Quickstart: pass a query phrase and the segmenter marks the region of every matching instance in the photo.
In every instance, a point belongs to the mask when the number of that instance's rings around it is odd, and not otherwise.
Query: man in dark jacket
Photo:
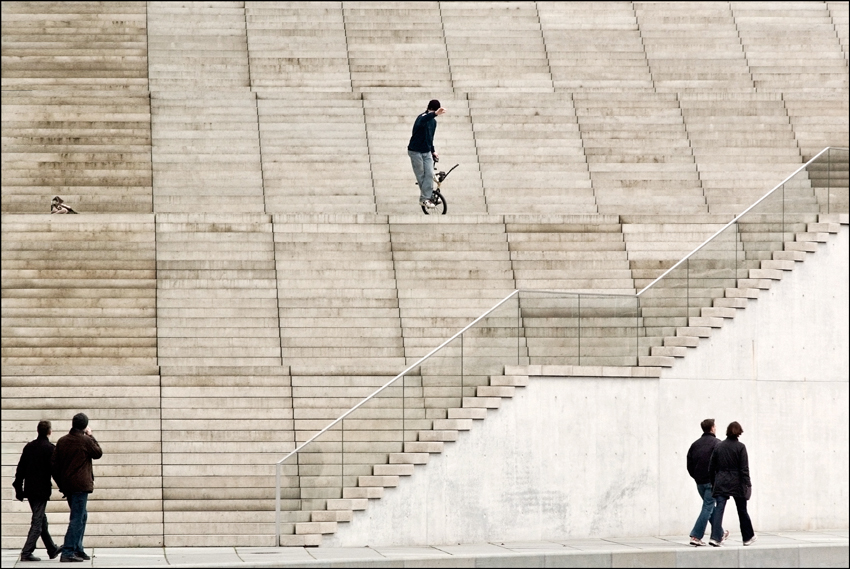
[[[53,477],[59,489],[66,498],[70,509],[69,525],[65,537],[60,561],[82,561],[90,558],[83,550],[83,540],[87,518],[87,505],[88,495],[94,490],[94,481],[92,459],[99,459],[103,454],[88,425],[88,417],[81,412],[73,417],[71,431],[58,441],[52,457],[52,469]]]
[[[419,115],[415,121],[408,147],[408,152],[414,173],[420,188],[419,204],[424,207],[432,208],[437,206],[432,202],[433,190],[434,162],[439,159],[435,150],[433,140],[437,125],[436,117],[446,112],[437,99],[430,101],[425,112]]]
[[[703,503],[701,510],[694,527],[690,533],[690,544],[694,546],[703,546],[707,544],[702,541],[708,522],[712,520],[712,529],[713,525],[712,515],[715,507],[715,500],[712,494],[712,488],[709,475],[709,462],[713,451],[720,441],[715,437],[716,427],[714,419],[706,419],[701,422],[702,436],[691,445],[687,454],[687,468],[691,477],[695,480],[698,492]]]
[[[42,420],[37,425],[37,438],[26,445],[19,460],[13,485],[17,500],[22,501],[26,498],[32,511],[31,523],[27,538],[20,555],[20,561],[41,561],[34,554],[38,538],[41,538],[51,560],[58,555],[60,549],[54,542],[49,532],[47,517],[45,511],[52,492],[51,475],[51,458],[55,446],[47,439],[52,432],[51,422]]]
[[[747,509],[748,490],[752,486],[749,472],[747,448],[738,439],[744,431],[738,422],[732,422],[727,428],[727,438],[714,449],[709,461],[709,473],[713,488],[713,495],[716,501],[715,511],[713,515],[710,545],[719,546],[722,540],[718,530],[722,523],[726,503],[731,496],[735,500],[744,547],[751,545],[757,540]]]

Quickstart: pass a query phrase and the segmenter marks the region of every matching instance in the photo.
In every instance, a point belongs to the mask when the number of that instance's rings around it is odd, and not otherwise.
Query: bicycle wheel
[[[440,213],[443,215],[445,215],[447,211],[447,202],[444,196],[435,192],[432,197],[432,201],[438,206],[434,209],[435,213]],[[427,215],[431,215],[429,209],[424,206],[421,206],[422,211]]]

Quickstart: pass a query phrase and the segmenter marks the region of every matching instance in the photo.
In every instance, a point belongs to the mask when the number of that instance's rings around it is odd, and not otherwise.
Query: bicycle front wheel
[[[447,211],[447,202],[445,198],[442,194],[434,193],[432,197],[432,201],[436,204],[437,208],[433,208],[433,213],[445,215]],[[427,208],[425,206],[421,206],[422,211],[427,215],[430,215],[431,211]]]

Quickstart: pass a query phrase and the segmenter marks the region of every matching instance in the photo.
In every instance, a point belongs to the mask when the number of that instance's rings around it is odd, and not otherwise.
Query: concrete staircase
[[[458,3],[440,3],[440,11],[454,89],[465,91],[485,91],[497,89],[501,92],[552,92],[554,88],[536,6],[522,2],[484,2],[473,5]]]
[[[71,89],[75,88],[124,91],[148,87],[147,32],[146,2],[88,2],[84,3],[46,2],[31,4],[24,2],[6,2],[2,4],[3,31],[2,35],[3,49],[2,62],[3,68],[2,87],[4,91],[11,90]]]
[[[2,209],[8,213],[49,213],[52,198],[57,194],[78,213],[149,213],[153,212],[151,163],[150,101],[147,91],[129,87],[125,90],[105,89],[99,84],[90,88],[70,91],[39,85],[32,90],[11,86],[3,92]]]
[[[366,375],[378,372],[392,374],[403,368],[405,354],[390,229],[385,216],[281,214],[275,216],[274,253],[278,277],[277,286],[282,355],[284,362],[309,375],[323,375],[337,371],[361,370]]]
[[[689,140],[698,166],[700,180],[710,212],[734,215],[742,211],[764,194],[765,190],[793,172],[801,158],[781,95],[772,93],[712,94],[681,94],[680,102]]]
[[[706,212],[706,205],[697,165],[693,156],[678,99],[675,94],[616,92],[594,93],[575,93],[573,100],[584,145],[587,149],[587,161],[599,213],[637,214],[642,213],[672,213],[697,214]]]
[[[281,366],[281,344],[278,316],[275,257],[272,224],[269,216],[254,214],[157,214],[157,325],[159,366]]]
[[[470,94],[469,106],[474,129],[475,145],[487,202],[487,212],[493,214],[548,213],[553,207],[573,213],[596,213],[597,209],[579,127],[571,99],[560,94],[530,94],[506,99],[502,94]]]
[[[653,87],[645,50],[635,13],[634,3],[607,4],[604,11],[599,11],[595,5],[586,3],[547,2],[536,2],[554,89],[559,92],[567,92],[577,90],[610,90],[651,91]]]
[[[246,2],[244,7],[251,73],[250,82],[252,89],[258,92],[285,90],[351,92],[351,73],[347,48],[345,22],[340,4],[301,2],[290,3]]]
[[[441,16],[441,5],[437,3],[396,3],[346,2],[343,6],[343,12],[348,56],[351,72],[351,88],[363,92],[390,89],[396,93],[407,90],[444,92],[452,90],[452,80]],[[422,64],[410,64],[424,56]]]
[[[189,360],[178,361],[179,367],[165,366],[161,367],[162,505],[162,545],[168,547],[201,546],[213,547],[225,543],[244,546],[267,546],[274,531],[275,463],[281,448],[294,448],[294,420],[292,386],[289,367],[285,366],[243,365],[234,357],[225,365],[182,365]],[[287,501],[294,496],[284,494]]]
[[[2,355],[4,366],[157,366],[156,273],[156,254],[153,215],[113,214],[105,218],[89,215],[66,216],[4,214],[2,218],[3,234],[3,342]]]
[[[205,89],[226,90],[247,89],[249,82],[249,73],[245,9],[242,2],[194,2],[181,4],[161,1],[142,3],[143,9],[146,4],[149,66],[147,70],[151,91],[178,90],[200,91]]]
[[[847,58],[842,56],[842,48],[835,24],[831,14],[831,6],[826,3],[792,2],[783,5],[783,10],[776,12],[768,2],[730,2],[731,9],[755,86],[758,90],[779,91],[846,90],[848,86]],[[793,41],[788,41],[789,36],[793,37]]]
[[[714,89],[752,91],[754,86],[747,63],[747,57],[741,45],[732,11],[728,3],[703,3],[698,5],[667,2],[662,4],[647,2],[634,2],[634,9],[654,86],[658,92],[679,92],[704,91]]]
[[[151,128],[153,143],[152,157],[155,211],[165,213],[218,213],[222,214],[263,213],[265,208],[256,99],[254,93],[239,90],[233,91],[220,91],[205,93],[198,91],[170,91],[154,92],[151,96]]]
[[[266,211],[283,214],[302,213],[376,213],[376,207],[363,104],[361,98],[348,93],[272,93],[259,95],[258,107],[262,153],[262,182]]]

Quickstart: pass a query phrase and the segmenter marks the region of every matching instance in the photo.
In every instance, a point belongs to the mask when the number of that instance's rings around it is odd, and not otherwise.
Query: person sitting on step
[[[52,201],[51,208],[51,214],[78,214],[70,206],[66,205],[62,199],[59,196],[55,196]]]

